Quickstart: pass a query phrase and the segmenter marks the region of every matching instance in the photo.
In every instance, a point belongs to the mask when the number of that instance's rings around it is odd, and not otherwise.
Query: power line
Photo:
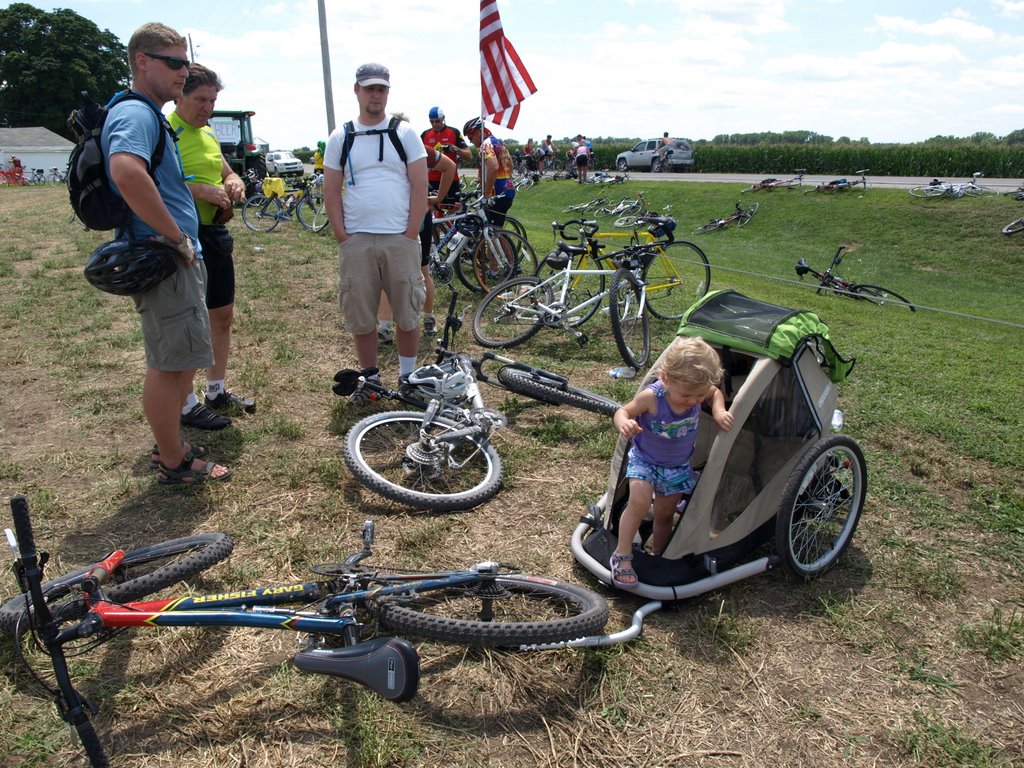
[[[960,318],[1001,325],[1016,329],[1024,330],[1024,325],[1003,320],[917,304],[912,304],[915,310],[932,312]],[[802,281],[762,274],[740,269],[714,265],[713,269],[726,271],[762,279],[770,280],[807,289],[817,290],[824,287],[817,285],[812,285]],[[856,298],[863,298],[856,294],[846,291],[825,287],[824,290]],[[888,305],[908,308],[912,305],[899,301],[891,300],[885,303]],[[691,262],[700,266],[703,262]]]

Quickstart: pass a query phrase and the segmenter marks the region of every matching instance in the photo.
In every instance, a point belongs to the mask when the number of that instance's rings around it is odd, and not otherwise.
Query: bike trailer
[[[842,414],[835,410],[838,384],[851,372],[854,360],[845,360],[834,348],[827,327],[815,313],[767,304],[728,289],[709,293],[683,314],[678,335],[701,337],[720,352],[725,374],[722,389],[735,424],[729,432],[719,432],[706,405],[690,465],[700,476],[691,496],[684,499],[668,544],[661,557],[649,554],[635,541],[633,566],[640,582],[631,592],[657,600],[675,600],[696,595],[782,564],[807,578],[819,575],[832,566],[850,541],[863,504],[866,476],[862,453],[852,438],[831,432],[841,428]],[[574,557],[600,580],[610,585],[609,558],[615,547],[618,519],[629,496],[628,482],[623,476],[630,442],[620,437],[613,453],[606,492],[589,509],[572,536]],[[656,379],[663,363],[663,352],[640,383],[641,388]],[[650,520],[640,527],[644,542],[650,535]],[[762,546],[775,539],[776,554]]]

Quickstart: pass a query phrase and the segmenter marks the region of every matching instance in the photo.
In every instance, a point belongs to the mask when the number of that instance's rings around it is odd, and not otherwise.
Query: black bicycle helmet
[[[179,257],[177,250],[171,246],[151,241],[137,241],[115,240],[101,245],[92,252],[84,270],[85,277],[94,287],[111,294],[125,296],[142,293],[151,289],[176,271]]]
[[[482,130],[483,125],[481,119],[478,117],[474,117],[465,123],[462,131],[463,135],[467,135],[470,131],[477,130]]]

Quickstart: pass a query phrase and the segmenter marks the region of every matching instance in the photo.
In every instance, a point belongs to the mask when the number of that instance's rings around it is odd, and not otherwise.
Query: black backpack
[[[344,124],[344,138],[340,162],[343,172],[345,167],[351,147],[356,136],[371,135],[376,135],[380,137],[378,161],[383,163],[384,143],[384,135],[387,134],[403,163],[407,162],[407,155],[399,138],[397,128],[401,120],[393,116],[389,121],[387,128],[382,129],[378,128],[361,131],[356,131],[352,120]]]
[[[95,103],[86,91],[82,91],[83,106],[71,112],[67,124],[77,141],[69,159],[67,182],[71,205],[76,215],[88,229],[99,230],[123,229],[131,223],[131,209],[110,185],[100,137],[110,109],[116,104],[129,99],[144,101],[152,108],[161,125],[158,142],[149,163],[148,172],[156,184],[155,172],[162,159],[170,128],[162,114],[143,96],[128,90],[116,94],[107,105],[102,107]]]

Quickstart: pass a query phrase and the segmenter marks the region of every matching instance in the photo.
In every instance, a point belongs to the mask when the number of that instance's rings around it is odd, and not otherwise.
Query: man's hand
[[[232,173],[224,179],[224,188],[227,195],[232,202],[241,202],[245,200],[245,184],[237,174]]]
[[[156,241],[170,246],[176,250],[186,263],[186,266],[191,267],[195,260],[195,252],[191,240],[183,231],[179,231],[179,240],[175,241],[164,236],[159,236],[153,239]]]

